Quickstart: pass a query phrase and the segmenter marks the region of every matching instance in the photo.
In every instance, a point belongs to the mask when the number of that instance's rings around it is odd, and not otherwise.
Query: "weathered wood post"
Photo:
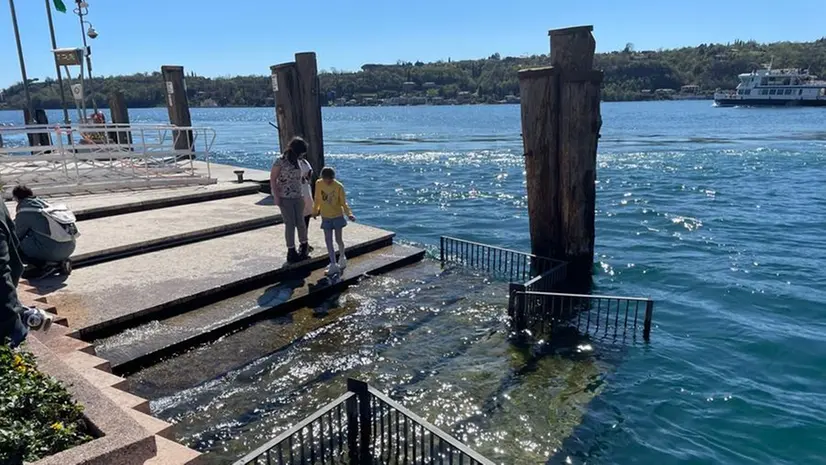
[[[296,135],[303,135],[304,131],[302,117],[296,63],[289,62],[271,66],[271,77],[275,98],[275,108],[277,124],[279,131],[279,143],[281,152],[285,151],[291,138]]]
[[[24,121],[34,121],[34,124],[41,125],[48,125],[49,123],[47,115],[45,110],[40,108],[34,110],[34,118],[30,117],[29,109],[24,108]],[[50,140],[50,136],[46,131],[36,134],[28,134],[29,146],[47,146],[51,145]]]
[[[183,66],[171,66],[163,65],[161,69],[164,82],[164,88],[170,123],[177,126],[184,127],[192,127],[191,118],[184,77],[184,70]],[[193,136],[192,131],[173,131],[174,142],[176,150],[192,150],[193,146]]]
[[[596,161],[597,145],[601,123],[600,110],[600,89],[603,72],[592,69],[595,49],[591,25],[549,31],[551,50],[551,67],[521,71],[519,75],[530,225],[533,254],[569,261],[568,278],[572,287],[579,288],[590,285],[593,263],[595,228]]]
[[[296,53],[295,61],[271,66],[272,82],[275,98],[276,116],[279,129],[279,139],[281,151],[285,150],[290,139],[295,136],[301,136],[306,140],[309,146],[307,157],[316,178],[324,165],[322,123],[318,74],[316,56],[314,52]]]
[[[317,178],[324,165],[321,102],[321,98],[316,55],[313,51],[295,54],[295,60],[298,77],[299,89],[301,100],[303,124],[303,136],[308,143],[309,147],[307,158],[313,168],[314,173]]]
[[[124,94],[121,90],[116,90],[110,94],[108,100],[111,118],[111,123],[116,124],[123,124],[128,125],[130,121]],[[109,139],[118,144],[132,144],[131,132],[124,130],[114,131],[109,133]]]

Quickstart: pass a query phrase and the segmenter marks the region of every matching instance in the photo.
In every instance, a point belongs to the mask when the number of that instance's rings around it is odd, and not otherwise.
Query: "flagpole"
[[[60,90],[61,105],[64,117],[64,123],[68,125],[70,123],[67,104],[63,85],[62,74],[56,56],[54,56],[58,83]],[[55,33],[51,9],[50,0],[45,0],[48,22],[51,38],[52,50],[57,49]]]
[[[23,82],[25,99],[26,99],[26,106],[29,116],[29,121],[25,121],[25,125],[34,121],[34,112],[29,91],[29,82],[27,77],[24,59],[20,37],[15,8],[13,0],[9,0],[12,21],[15,34],[18,55]]]

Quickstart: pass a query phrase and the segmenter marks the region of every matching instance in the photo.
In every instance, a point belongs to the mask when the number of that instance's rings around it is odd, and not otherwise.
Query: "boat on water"
[[[719,91],[715,92],[714,99],[716,106],[826,106],[826,81],[818,79],[815,75],[809,74],[808,69],[772,69],[770,64],[767,68],[738,75],[740,81],[735,90]]]

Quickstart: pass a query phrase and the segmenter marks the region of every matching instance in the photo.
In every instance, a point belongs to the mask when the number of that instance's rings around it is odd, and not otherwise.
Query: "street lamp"
[[[34,112],[28,85],[30,80],[27,77],[24,58],[22,48],[18,26],[15,7],[13,0],[9,0],[11,15],[16,42],[19,62],[20,65],[25,97],[26,103],[26,108],[28,112],[28,121],[24,121],[26,125],[34,121]]]
[[[94,39],[98,37],[98,33],[89,21],[84,20],[84,16],[88,15],[88,3],[83,0],[76,0],[77,7],[72,11],[78,15],[85,53],[86,59],[87,74],[89,81],[89,92],[95,113],[97,113],[98,109],[91,88],[92,80],[91,49],[86,40],[87,36],[91,39]],[[88,25],[88,30],[84,30],[86,25]]]

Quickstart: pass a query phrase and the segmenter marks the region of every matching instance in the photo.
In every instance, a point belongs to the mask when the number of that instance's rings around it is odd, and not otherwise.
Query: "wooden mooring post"
[[[32,119],[27,108],[23,108],[24,117],[24,121],[34,121],[34,124],[39,125],[48,125],[49,123],[46,111],[40,108],[34,110],[34,116]],[[34,134],[28,134],[29,146],[47,146],[51,145],[50,136],[46,131],[42,133]]]
[[[116,124],[124,124],[128,125],[130,121],[124,94],[122,90],[116,90],[109,95],[108,100],[111,118],[111,123]],[[121,130],[108,133],[110,140],[118,144],[132,144],[132,139],[131,132]]]
[[[595,234],[596,154],[601,123],[600,108],[600,89],[603,73],[592,69],[595,49],[591,25],[549,31],[551,50],[551,67],[521,70],[519,76],[523,140],[524,147],[532,253],[537,255],[567,261],[569,265],[567,276],[571,287],[580,289],[590,286],[593,263]]]
[[[303,137],[309,145],[307,156],[316,178],[324,164],[323,138],[322,127],[320,91],[316,54],[312,52],[296,53],[294,61],[271,66],[272,85],[275,96],[275,108],[281,151],[285,150],[291,138],[295,136]]]
[[[184,127],[192,127],[191,118],[184,76],[184,66],[165,66],[160,67],[164,83],[164,88],[170,123],[177,126]],[[175,150],[192,150],[194,144],[192,131],[173,131],[174,143]]]

